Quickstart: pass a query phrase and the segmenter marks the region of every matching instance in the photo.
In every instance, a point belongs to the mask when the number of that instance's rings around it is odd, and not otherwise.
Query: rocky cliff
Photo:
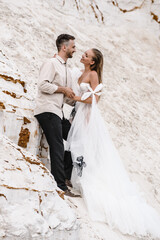
[[[51,57],[56,51],[55,40],[60,33],[68,32],[76,37],[76,43],[77,51],[73,59],[69,61],[70,67],[83,67],[79,62],[81,54],[88,48],[96,47],[102,51],[105,60],[103,77],[104,89],[99,106],[113,140],[132,179],[138,183],[150,204],[160,212],[160,177],[159,173],[160,165],[159,157],[160,151],[159,147],[160,135],[160,32],[160,4],[158,0],[110,0],[106,1],[90,0],[37,0],[33,1],[27,0],[22,1],[0,0],[0,28],[1,32],[0,51],[0,131],[2,144],[0,169],[2,173],[0,179],[1,193],[0,198],[4,207],[13,202],[13,213],[8,230],[2,218],[10,215],[11,207],[7,212],[3,211],[1,222],[1,236],[6,236],[17,230],[17,237],[21,230],[11,223],[14,218],[16,207],[20,202],[16,199],[28,198],[35,202],[35,206],[29,204],[32,214],[35,207],[40,214],[40,198],[45,199],[45,193],[52,189],[57,199],[54,181],[45,168],[37,159],[37,164],[26,161],[26,154],[32,154],[36,159],[36,155],[47,165],[48,146],[33,116],[34,102],[37,86],[38,71],[41,64],[46,58]],[[25,237],[29,233],[37,234],[39,221],[44,221],[44,217],[38,216],[42,220],[35,220],[36,232],[30,230],[29,225],[23,232]],[[65,220],[67,225],[70,230],[75,228],[74,216]],[[43,188],[35,185],[36,179],[32,180],[35,170],[37,179],[41,179]],[[44,226],[39,234],[45,235],[50,224],[45,222]],[[82,229],[81,239],[85,239],[83,233],[86,226],[81,215]],[[98,233],[88,235],[87,239],[100,239]],[[24,180],[17,186],[16,178]],[[64,201],[64,211],[71,211],[66,206]],[[49,193],[49,203],[53,201]],[[21,153],[21,149],[25,150],[25,155]],[[105,234],[101,239],[108,239]],[[62,229],[67,229],[64,224]],[[47,206],[44,202],[44,210]],[[110,239],[116,239],[113,235]],[[17,221],[21,220],[22,215]]]

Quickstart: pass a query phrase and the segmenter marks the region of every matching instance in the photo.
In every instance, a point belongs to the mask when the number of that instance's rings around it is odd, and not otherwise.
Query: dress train
[[[124,234],[135,235],[139,237],[146,236],[150,236],[154,239],[160,239],[160,217],[154,208],[147,204],[142,194],[135,183],[131,182],[125,169],[118,153],[110,137],[103,119],[98,109],[95,97],[95,93],[99,95],[103,85],[99,84],[94,91],[92,89],[88,83],[82,83],[78,86],[81,94],[81,99],[86,99],[90,96],[92,96],[92,104],[77,103],[77,112],[73,121],[68,137],[68,149],[71,150],[73,162],[78,164],[77,159],[78,157],[83,156],[83,161],[86,165],[82,170],[82,175],[80,178],[77,174],[77,170],[75,167],[72,176],[72,182],[74,186],[80,190],[88,210],[90,216],[92,220],[103,222],[107,223],[110,227],[118,229]]]

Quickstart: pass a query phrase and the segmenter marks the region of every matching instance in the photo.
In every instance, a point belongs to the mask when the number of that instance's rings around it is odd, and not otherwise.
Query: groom
[[[40,71],[38,85],[38,94],[36,100],[35,116],[39,123],[46,137],[47,141],[49,145],[50,152],[51,166],[51,172],[55,179],[59,188],[63,190],[65,195],[72,197],[78,197],[74,194],[67,188],[66,182],[65,169],[69,170],[69,175],[71,174],[72,166],[68,166],[72,163],[65,163],[64,156],[64,150],[63,139],[67,138],[67,136],[70,126],[67,122],[63,120],[63,112],[62,110],[64,101],[64,97],[73,98],[75,94],[71,88],[72,84],[72,81],[70,73],[67,68],[66,63],[68,58],[72,58],[75,51],[75,37],[68,34],[62,34],[57,37],[56,44],[58,50],[58,54],[56,57],[52,58],[47,61],[41,66]]]

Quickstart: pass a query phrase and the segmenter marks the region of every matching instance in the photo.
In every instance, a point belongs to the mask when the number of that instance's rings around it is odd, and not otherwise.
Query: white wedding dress
[[[92,220],[104,222],[110,226],[119,230],[124,234],[135,235],[139,237],[144,236],[150,236],[154,239],[160,239],[160,217],[156,211],[150,206],[146,202],[142,195],[138,190],[136,184],[131,182],[115,147],[110,137],[105,124],[98,109],[95,97],[95,94],[100,94],[103,85],[99,84],[94,91],[92,89],[88,83],[82,83],[78,85],[79,91],[83,100],[92,95],[92,104],[88,104],[77,102],[76,106],[77,111],[68,136],[68,148],[71,152],[75,168],[73,169],[72,180],[73,185],[80,190],[85,202],[90,216]],[[81,177],[77,175],[78,166],[77,157],[81,156],[84,157],[83,161],[87,164],[83,168]]]

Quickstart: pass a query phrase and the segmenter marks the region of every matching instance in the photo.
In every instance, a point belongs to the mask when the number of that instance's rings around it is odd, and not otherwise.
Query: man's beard
[[[69,52],[68,51],[67,56],[68,58],[72,58],[73,57],[73,53]]]

